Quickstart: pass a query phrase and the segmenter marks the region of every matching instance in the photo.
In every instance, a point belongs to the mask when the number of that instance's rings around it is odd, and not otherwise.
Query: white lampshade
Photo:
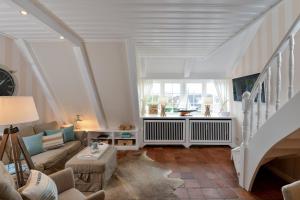
[[[207,96],[203,97],[203,104],[206,105],[212,105],[213,103],[213,97],[211,96]]]
[[[33,98],[34,97],[26,96],[1,96],[0,99],[0,125],[10,125],[26,123],[30,122],[37,121],[39,118]]]

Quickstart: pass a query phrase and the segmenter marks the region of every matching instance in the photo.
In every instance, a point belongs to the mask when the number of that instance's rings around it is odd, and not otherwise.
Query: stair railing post
[[[294,35],[291,35],[289,39],[289,80],[288,95],[288,99],[291,99],[293,95],[293,94],[294,86],[293,88],[294,80],[294,71],[295,65],[294,54],[294,50],[295,44]]]
[[[261,116],[261,98],[262,88],[262,84],[260,83],[259,85],[257,97],[257,131],[258,131],[260,127],[260,123],[261,119],[260,120]]]
[[[254,101],[252,100],[248,103],[250,103],[250,123],[249,121],[250,125],[249,123],[250,128],[249,132],[250,136],[250,140],[253,136],[253,128],[254,114]]]
[[[249,113],[251,103],[250,102],[250,92],[245,92],[242,97],[242,104],[244,116],[243,122],[242,135],[243,139],[243,143],[246,147],[248,144],[248,138],[250,134],[249,133],[249,126],[250,122]]]
[[[267,121],[269,117],[269,112],[271,111],[269,111],[271,92],[271,68],[269,65],[268,69],[265,83],[265,93],[266,97],[265,95],[266,100],[265,98],[266,102],[266,110],[265,117]]]
[[[276,112],[279,108],[280,106],[280,102],[281,86],[281,72],[282,58],[282,54],[280,51],[277,56],[277,71],[276,88]]]

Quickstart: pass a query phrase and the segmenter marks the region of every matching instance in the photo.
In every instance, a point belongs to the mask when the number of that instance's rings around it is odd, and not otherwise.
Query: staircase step
[[[288,139],[300,139],[300,135],[298,131],[297,132],[289,136],[288,135]]]
[[[279,149],[275,148],[265,156],[264,160],[267,159],[269,159],[279,157],[290,155],[295,155],[300,154],[300,150],[299,148],[295,149]]]
[[[276,149],[300,149],[300,139],[294,139],[288,138],[286,139],[285,139],[275,146]]]
[[[262,165],[264,165],[269,162],[273,160],[274,158],[275,157],[270,157],[268,158],[264,158],[261,164]]]

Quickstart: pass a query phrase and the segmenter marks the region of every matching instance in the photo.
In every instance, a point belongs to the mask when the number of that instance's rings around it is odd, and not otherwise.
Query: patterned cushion
[[[60,147],[64,145],[63,136],[63,132],[61,131],[59,132],[51,135],[45,136],[43,136],[43,146],[44,150],[46,150],[55,149]]]
[[[29,199],[30,200],[58,200],[58,191],[56,185],[52,179],[46,175],[36,170],[31,170],[31,173],[29,178],[25,186],[20,189],[22,195]]]

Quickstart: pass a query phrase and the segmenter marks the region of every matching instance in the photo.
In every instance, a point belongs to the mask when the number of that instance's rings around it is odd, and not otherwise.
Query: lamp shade
[[[207,96],[203,97],[203,104],[206,105],[212,105],[213,103],[213,97],[211,96]]]
[[[1,96],[0,99],[0,125],[10,125],[26,123],[30,122],[37,121],[39,118],[33,98],[34,97],[26,96]]]

